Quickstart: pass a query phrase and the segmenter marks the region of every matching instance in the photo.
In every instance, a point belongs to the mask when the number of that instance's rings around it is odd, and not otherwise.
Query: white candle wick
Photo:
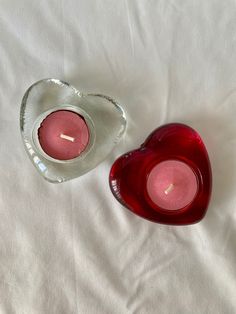
[[[62,138],[69,141],[74,142],[75,138],[69,136],[64,134],[60,134],[60,138]]]
[[[168,187],[164,192],[167,196],[174,188],[174,184],[171,183]]]

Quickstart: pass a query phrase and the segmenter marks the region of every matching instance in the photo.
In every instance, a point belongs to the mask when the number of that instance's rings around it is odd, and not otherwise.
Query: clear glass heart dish
[[[124,134],[126,127],[126,117],[124,111],[119,103],[110,97],[99,94],[84,94],[79,91],[68,83],[55,79],[49,78],[37,82],[28,88],[22,100],[20,115],[20,128],[24,146],[31,161],[40,174],[47,180],[54,183],[60,183],[80,176],[94,168],[105,159]]]

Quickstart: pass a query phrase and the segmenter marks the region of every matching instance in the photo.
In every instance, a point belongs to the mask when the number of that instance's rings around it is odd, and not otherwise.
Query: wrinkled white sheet
[[[236,2],[232,0],[177,0],[118,1],[114,0],[40,0],[0,0],[0,178],[0,313],[35,314],[69,314],[73,313],[104,314],[232,314],[236,313],[236,125]],[[29,85],[44,77],[55,77],[69,82],[81,90],[104,93],[114,97],[123,103],[129,122],[126,136],[102,164],[85,176],[60,185],[53,185],[43,180],[30,163],[22,145],[19,129],[19,110],[22,96]],[[155,224],[144,220],[130,213],[115,200],[109,190],[108,177],[109,170],[116,157],[138,146],[152,130],[161,124],[173,121],[187,123],[199,131],[205,141],[212,162],[214,181],[212,200],[205,219],[196,225],[181,227],[174,227]]]

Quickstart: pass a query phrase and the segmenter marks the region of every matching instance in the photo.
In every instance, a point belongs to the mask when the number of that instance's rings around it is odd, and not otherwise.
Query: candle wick
[[[75,138],[69,136],[64,134],[60,134],[60,138],[62,138],[69,141],[74,142]]]
[[[168,187],[164,192],[167,196],[174,188],[174,184],[171,183]]]

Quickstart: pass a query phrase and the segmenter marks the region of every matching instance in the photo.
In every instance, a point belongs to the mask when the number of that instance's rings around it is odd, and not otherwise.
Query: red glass
[[[112,192],[118,201],[134,213],[153,222],[174,225],[184,225],[196,223],[203,218],[207,210],[210,199],[212,187],[212,180],[211,167],[207,151],[203,142],[198,133],[187,125],[176,123],[172,123],[160,127],[153,131],[142,145],[137,149],[123,155],[116,160],[111,169],[109,178],[110,186]],[[156,164],[166,160],[177,160],[186,163],[193,171],[196,176],[198,184],[198,190],[192,202],[183,208],[175,210],[168,210],[161,208],[150,200],[147,191],[147,179],[150,172]]]

